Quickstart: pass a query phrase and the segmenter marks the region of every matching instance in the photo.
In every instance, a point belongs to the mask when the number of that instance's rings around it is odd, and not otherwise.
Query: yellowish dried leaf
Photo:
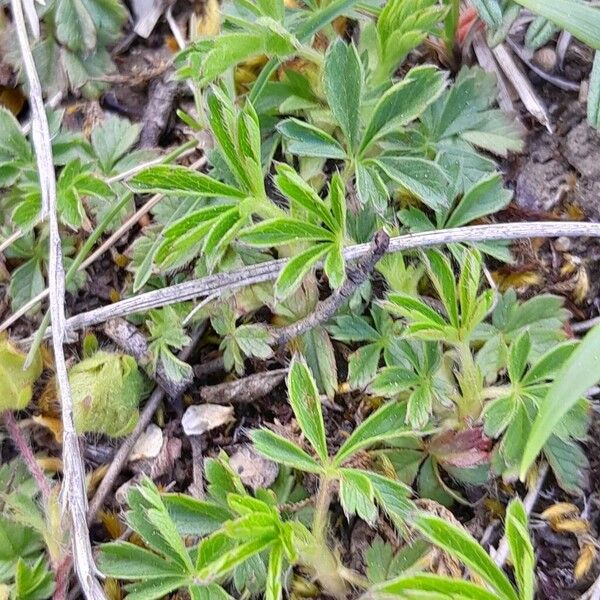
[[[36,461],[42,470],[46,472],[50,472],[55,473],[62,472],[63,467],[62,460],[56,457],[43,457],[41,458],[36,458]]]
[[[115,511],[106,511],[104,510],[99,513],[100,520],[110,539],[115,540],[121,537],[125,531],[125,527]]]
[[[204,4],[204,13],[197,19],[195,30],[197,36],[210,37],[214,37],[220,33],[221,24],[220,9],[218,0],[207,0]]]
[[[107,471],[109,467],[109,464],[101,465],[92,471],[86,478],[87,485],[86,486],[88,494],[91,494],[97,487],[105,476]]]
[[[22,110],[25,103],[25,98],[20,89],[21,88],[11,88],[3,86],[0,86],[0,105],[5,107],[17,117]]]
[[[581,535],[589,532],[589,524],[586,520],[580,519],[568,519],[549,523],[555,531],[562,533],[571,533],[575,535]]]
[[[48,417],[41,415],[36,415],[31,418],[36,424],[47,429],[52,433],[54,438],[57,443],[62,444],[62,439],[63,429],[62,422],[60,419],[53,417]]]
[[[579,556],[574,569],[574,579],[578,581],[584,578],[589,572],[598,553],[596,546],[592,543],[585,543],[581,549]]]
[[[109,600],[123,600],[123,591],[117,580],[110,578],[106,578],[103,584],[103,587],[106,595]]]
[[[569,517],[579,516],[580,512],[578,507],[572,503],[560,502],[554,504],[542,512],[540,516],[543,519],[547,521],[557,521]]]
[[[502,292],[512,288],[523,291],[532,286],[537,286],[542,284],[543,280],[542,276],[538,272],[532,271],[511,271],[507,272],[497,271],[492,271],[492,277]]]

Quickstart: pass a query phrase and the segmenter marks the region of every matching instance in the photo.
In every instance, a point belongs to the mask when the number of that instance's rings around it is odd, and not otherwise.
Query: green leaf
[[[399,531],[405,531],[405,521],[410,518],[415,506],[409,499],[412,492],[411,488],[401,482],[383,476],[370,471],[364,471],[365,475],[369,478],[373,486],[376,499],[380,506],[386,513]]]
[[[443,170],[434,162],[420,158],[402,157],[381,157],[372,163],[380,166],[387,176],[407,190],[430,208],[436,211],[448,208],[449,203],[447,195],[449,187],[449,181]]]
[[[376,105],[364,135],[360,148],[361,155],[363,155],[373,142],[392,131],[402,127],[423,113],[428,106],[437,99],[444,89],[446,82],[442,73],[433,66],[418,66],[410,70],[401,82],[397,83],[382,96]]]
[[[291,441],[270,431],[265,429],[252,431],[251,436],[255,449],[266,457],[274,461],[302,471],[313,473],[320,473],[323,469],[313,458]]]
[[[455,276],[449,259],[442,253],[436,250],[432,250],[426,254],[427,269],[429,276],[448,315],[450,322],[456,330],[460,327],[458,302],[456,290]]]
[[[518,4],[553,22],[561,28],[570,32],[573,36],[595,49],[600,49],[600,10],[578,0],[555,0],[551,3],[544,0],[516,0]]]
[[[510,347],[508,359],[508,371],[511,382],[516,383],[520,381],[526,369],[531,348],[531,341],[528,331],[525,331],[518,336]]]
[[[239,238],[243,242],[252,246],[267,248],[274,246],[290,244],[303,241],[335,241],[335,237],[332,233],[325,229],[298,219],[288,218],[277,218],[267,220],[245,229],[240,233]]]
[[[0,136],[0,163],[16,159],[24,161],[28,161],[32,159],[32,151],[29,143],[22,131],[18,122],[11,112],[5,108],[0,106],[0,131],[2,132]]]
[[[525,37],[525,43],[528,48],[532,50],[536,50],[547,44],[557,32],[559,28],[553,23],[542,17],[536,17],[527,29]]]
[[[508,542],[516,579],[520,594],[520,600],[533,600],[535,589],[535,554],[528,528],[528,517],[524,506],[520,499],[516,498],[509,503],[506,513],[505,534]]]
[[[20,556],[17,562],[13,592],[15,600],[43,600],[50,597],[54,591],[55,583],[52,574],[48,569],[44,556],[42,555],[31,565],[27,564]]]
[[[143,170],[128,181],[130,185],[135,191],[142,192],[162,193],[168,195],[187,195],[203,197],[222,197],[240,199],[247,197],[245,192],[227,184],[222,183],[211,177],[183,166],[167,165],[159,165]]]
[[[126,580],[149,579],[161,579],[167,577],[185,577],[186,573],[182,566],[176,563],[168,561],[150,551],[128,542],[112,542],[100,546],[99,565],[105,575],[116,578]]]
[[[182,576],[166,576],[159,579],[149,579],[140,581],[126,586],[127,596],[130,600],[158,600],[167,596],[173,591],[190,583],[190,579]]]
[[[421,593],[423,598],[450,598],[459,600],[498,600],[498,596],[473,583],[443,576],[430,574],[419,574],[415,575],[404,576],[374,588],[372,593],[374,600],[385,600],[396,597],[401,598],[419,598]]]
[[[56,26],[56,36],[59,41],[70,49],[77,51],[89,51],[94,49],[97,41],[95,24],[83,1],[81,0],[58,0],[56,4],[55,12]]]
[[[388,191],[386,186],[375,166],[376,161],[370,162],[358,162],[355,167],[356,189],[360,201],[363,206],[369,204],[379,213],[383,213],[387,207]]]
[[[231,517],[231,513],[226,509],[214,503],[196,499],[191,496],[184,494],[168,494],[162,497],[170,516],[181,535],[186,535],[205,536],[215,531],[227,520]]]
[[[344,281],[346,276],[345,263],[342,244],[339,243],[335,244],[331,244],[330,249],[325,260],[324,267],[324,271],[327,276],[330,286],[334,289],[340,288]]]
[[[463,196],[447,221],[445,225],[450,228],[459,227],[467,224],[481,217],[501,210],[507,206],[512,197],[512,192],[504,188],[502,182],[502,177],[499,173],[494,173],[489,176],[481,180],[471,187]]]
[[[503,18],[502,9],[498,0],[473,0],[473,4],[482,20],[490,27],[494,29],[501,27]]]
[[[105,120],[93,129],[90,138],[93,150],[105,174],[109,174],[117,162],[121,158],[133,147],[137,140],[141,131],[141,124],[132,124],[128,120],[120,118],[115,115],[109,115]]]
[[[270,551],[269,558],[265,594],[265,600],[281,600],[283,589],[282,582],[283,560],[283,550],[281,545],[277,544]]]
[[[45,283],[40,261],[36,259],[32,258],[15,269],[11,274],[11,278],[8,290],[11,300],[11,308],[14,312],[20,308],[30,300],[35,297],[45,289]]]
[[[265,550],[274,543],[273,537],[258,538],[236,546],[232,549],[219,556],[208,565],[201,569],[198,574],[199,578],[203,579],[216,578],[223,576],[229,573],[236,567],[255,555]]]
[[[358,451],[372,445],[396,438],[408,431],[405,425],[406,411],[405,407],[397,402],[389,402],[373,413],[357,427],[340,448],[334,458],[333,463],[336,467],[340,465]]]
[[[479,576],[497,592],[500,598],[511,600],[519,600],[510,582],[502,570],[494,562],[487,553],[472,536],[463,529],[435,515],[421,513],[415,517],[415,525],[430,541],[461,561]]]
[[[346,158],[346,153],[340,144],[329,134],[315,126],[291,117],[277,124],[277,130],[283,135],[286,140],[286,149],[291,153],[300,156],[316,157],[336,159],[342,160]]]
[[[379,365],[381,352],[382,348],[380,344],[368,344],[363,346],[350,355],[348,362],[348,381],[352,389],[359,389],[369,384],[376,374]]]
[[[275,295],[278,300],[283,300],[296,291],[307,274],[330,248],[330,244],[317,244],[291,258],[282,270],[275,283]]]
[[[363,77],[360,60],[354,44],[346,44],[339,37],[329,48],[326,55],[323,77],[325,95],[331,110],[346,137],[350,149],[355,149],[358,143],[358,135],[360,123],[360,105],[362,94],[362,81]]]
[[[370,524],[374,524],[378,513],[374,501],[374,490],[370,480],[365,474],[357,470],[344,468],[340,469],[339,494],[340,502],[347,518],[355,514]]]
[[[526,476],[527,471],[553,432],[557,425],[589,388],[596,384],[600,377],[600,325],[590,331],[570,356],[558,374],[547,395],[540,407],[532,426],[531,432],[526,444],[521,464],[520,476],[523,481]]]
[[[306,363],[296,355],[292,360],[287,381],[289,401],[299,426],[305,436],[312,446],[323,463],[328,462],[328,452],[322,411],[321,402],[315,381]]]
[[[275,178],[275,182],[280,191],[290,199],[294,203],[306,210],[320,222],[325,223],[328,228],[333,231],[336,229],[336,223],[331,214],[328,208],[323,201],[311,186],[300,177],[293,168],[285,164],[279,164],[277,167],[277,174]]]

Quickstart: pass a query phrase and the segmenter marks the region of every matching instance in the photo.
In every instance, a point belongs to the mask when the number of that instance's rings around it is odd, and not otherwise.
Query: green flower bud
[[[8,410],[20,410],[25,408],[29,403],[32,397],[33,385],[42,373],[43,367],[41,356],[38,351],[31,365],[24,371],[23,367],[27,356],[11,344],[7,337],[0,337],[0,412]]]
[[[75,427],[78,433],[92,432],[105,434],[112,437],[124,436],[131,432],[139,418],[138,406],[146,391],[146,382],[135,361],[131,356],[100,351],[85,359],[71,368],[69,374],[74,410]]]

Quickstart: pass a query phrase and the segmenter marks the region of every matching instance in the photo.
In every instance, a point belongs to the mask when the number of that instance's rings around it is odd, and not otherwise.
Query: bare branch
[[[87,504],[83,463],[80,452],[78,438],[74,428],[72,400],[64,354],[63,341],[65,334],[64,293],[64,272],[62,260],[62,250],[56,211],[56,184],[50,135],[40,83],[28,39],[22,8],[21,0],[11,0],[11,7],[25,72],[29,87],[29,100],[32,113],[32,137],[37,163],[42,200],[42,218],[49,217],[49,279],[50,311],[53,328],[52,336],[58,392],[61,401],[63,430],[63,463],[64,477],[61,490],[64,511],[69,517],[74,563],[84,597],[93,600],[105,600],[105,595],[97,579],[99,574],[94,563],[85,515]]]
[[[165,370],[163,365],[159,362],[155,372],[153,365],[154,359],[145,336],[132,324],[122,319],[118,318],[109,320],[104,326],[104,333],[127,353],[132,355],[136,360],[146,371],[171,398],[179,398],[191,384],[194,378],[190,371],[190,377],[176,380],[172,379]]]
[[[201,297],[213,295],[218,298],[234,290],[258,283],[274,280],[287,263],[287,259],[279,259],[224,273],[215,274],[135,296],[110,305],[71,317],[66,322],[66,329],[70,332],[101,323],[109,319]],[[497,240],[510,240],[543,237],[600,237],[600,223],[578,222],[526,222],[504,224],[480,225],[410,234],[392,238],[387,252],[398,252],[453,243],[472,243]],[[344,252],[346,260],[358,259],[369,252],[369,243],[348,246]]]
[[[287,326],[278,328],[270,327],[268,329],[273,338],[273,345],[283,345],[321,323],[328,321],[363,282],[368,279],[378,261],[383,257],[390,243],[390,237],[382,230],[376,233],[367,253],[358,260],[356,265],[347,267],[345,280],[341,287],[332,294],[325,300],[318,303],[314,311],[306,317]]]

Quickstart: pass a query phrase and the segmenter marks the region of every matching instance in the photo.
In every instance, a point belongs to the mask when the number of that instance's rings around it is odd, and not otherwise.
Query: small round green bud
[[[32,397],[33,384],[41,375],[43,368],[41,354],[37,352],[32,363],[27,369],[23,370],[26,358],[26,354],[20,351],[4,336],[0,336],[0,412],[8,410],[22,410],[28,405]]]
[[[131,432],[139,418],[138,406],[146,390],[146,382],[134,359],[127,355],[98,351],[92,356],[85,359],[71,368],[69,374],[74,410],[75,427],[78,433],[95,432],[114,437],[121,437]]]

